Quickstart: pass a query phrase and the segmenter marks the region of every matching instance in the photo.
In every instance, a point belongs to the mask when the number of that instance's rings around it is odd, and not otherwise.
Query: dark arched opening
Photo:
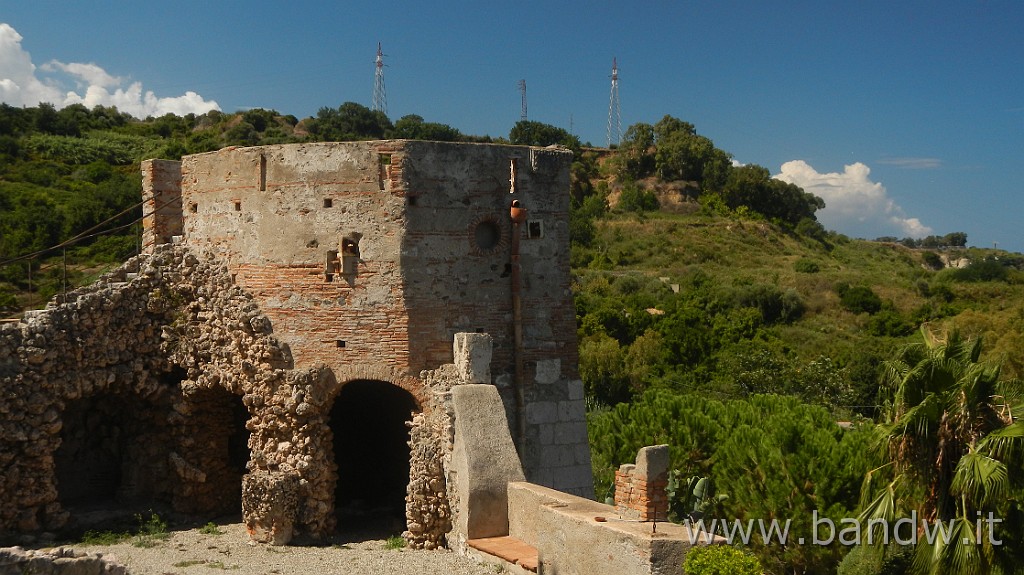
[[[177,510],[195,515],[199,518],[210,519],[228,514],[237,515],[241,513],[241,478],[245,474],[250,454],[248,443],[250,433],[245,426],[250,416],[240,397],[222,388],[200,390],[189,395],[187,415],[182,423],[186,432],[181,436],[182,455],[190,465],[203,472],[203,480],[188,485],[175,505]]]
[[[335,492],[335,506],[339,527],[343,528],[354,522],[372,521],[377,526],[390,529],[404,524],[405,497],[409,478],[409,430],[407,424],[418,407],[415,398],[406,390],[386,382],[370,380],[355,380],[344,385],[336,399],[330,415],[330,424],[334,438],[334,455],[338,470],[338,480]]]
[[[61,443],[54,455],[59,500],[62,506],[72,511],[73,518],[80,523],[88,524],[96,511],[98,520],[103,515],[157,507],[170,502],[172,491],[171,476],[166,455],[172,448],[172,437],[168,421],[171,405],[169,394],[157,393],[144,400],[128,392],[117,393],[107,392],[67,402],[62,417]]]

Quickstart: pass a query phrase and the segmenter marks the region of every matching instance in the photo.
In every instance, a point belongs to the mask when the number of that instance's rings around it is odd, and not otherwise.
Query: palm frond
[[[972,451],[962,456],[955,470],[951,487],[952,494],[965,496],[974,508],[981,508],[1003,497],[1007,491],[1008,481],[1008,470],[1005,464],[978,451]]]
[[[1018,421],[990,433],[979,442],[977,450],[993,458],[1001,460],[1019,460],[1016,456],[1024,446],[1024,421]]]

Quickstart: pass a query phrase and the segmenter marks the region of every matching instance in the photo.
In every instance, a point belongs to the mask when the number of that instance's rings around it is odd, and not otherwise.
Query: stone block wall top
[[[669,464],[669,445],[658,445],[644,447],[639,450],[635,464],[622,464],[615,473],[615,493],[614,498],[616,510],[624,515],[637,518],[643,521],[666,521],[668,513],[668,500],[667,491]]]
[[[490,335],[485,333],[455,333],[453,348],[454,363],[462,380],[466,383],[475,384],[491,384],[491,375],[492,339]]]
[[[452,389],[452,404],[454,412],[455,439],[452,462],[460,500],[455,511],[455,537],[463,540],[508,535],[508,505],[507,484],[512,481],[523,481],[525,477],[511,437],[502,402],[496,388],[490,385],[468,384],[456,386]]]

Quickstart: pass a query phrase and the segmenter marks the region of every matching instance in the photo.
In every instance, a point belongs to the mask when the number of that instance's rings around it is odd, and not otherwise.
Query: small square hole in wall
[[[538,239],[543,238],[543,222],[538,220],[529,220],[527,223],[527,237],[530,239]]]
[[[234,204],[234,211],[241,211],[242,207],[242,205],[240,201],[235,201]]]
[[[189,209],[191,213],[197,213],[198,211],[198,204],[194,203],[189,204]]]
[[[323,207],[325,208],[329,208],[333,207],[333,199],[329,198],[325,198],[323,201]]]
[[[336,347],[341,348],[345,348],[346,346],[346,341],[344,340],[336,340]]]

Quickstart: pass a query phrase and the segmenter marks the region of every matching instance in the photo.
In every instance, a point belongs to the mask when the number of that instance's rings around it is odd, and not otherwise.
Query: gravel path
[[[446,550],[422,551],[403,549],[388,549],[384,540],[353,541],[345,543],[342,537],[333,545],[324,547],[270,546],[251,543],[241,523],[218,525],[223,533],[218,535],[205,534],[196,529],[169,532],[171,536],[152,547],[136,547],[131,541],[105,546],[74,545],[75,550],[115,556],[120,563],[126,565],[132,575],[212,575],[220,570],[239,575],[353,575],[374,574],[419,575],[441,574],[494,575],[495,567],[480,564]]]

